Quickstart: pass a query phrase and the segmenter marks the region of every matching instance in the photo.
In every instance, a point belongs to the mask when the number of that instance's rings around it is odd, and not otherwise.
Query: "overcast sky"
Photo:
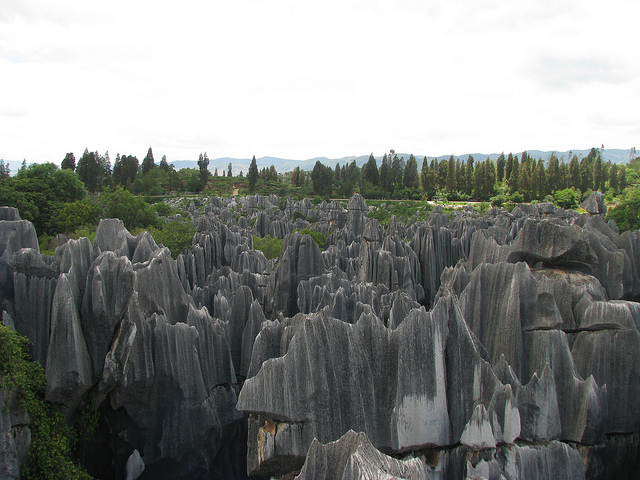
[[[387,0],[325,0],[141,1],[2,0],[0,19],[0,159],[60,163],[67,151],[79,157],[87,146],[92,151],[138,155],[141,160],[151,145],[157,162],[164,153],[169,161],[194,160],[205,150],[211,158],[265,156],[300,159],[322,156],[333,158],[394,150],[425,155],[582,149],[604,144],[606,148],[640,147],[640,56],[638,23],[640,4],[637,0]]]

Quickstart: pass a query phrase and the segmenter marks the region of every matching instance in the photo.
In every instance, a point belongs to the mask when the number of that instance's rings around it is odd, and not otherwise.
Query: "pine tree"
[[[227,177],[232,177],[232,164],[231,161],[228,165]],[[206,156],[206,151],[205,154]]]
[[[619,170],[618,175],[618,188],[620,192],[624,191],[628,184],[626,176],[626,169],[623,165]]]
[[[560,175],[559,162],[557,156],[552,152],[549,158],[547,170],[547,183],[551,192],[556,192],[554,191],[560,190]]]
[[[380,185],[385,192],[390,191],[390,166],[388,158],[386,154],[384,154],[380,169],[379,170],[379,179]]]
[[[509,187],[512,193],[518,191],[519,191],[519,169],[520,165],[519,160],[517,156],[513,157],[511,171],[508,182]]]
[[[502,182],[504,178],[506,162],[504,154],[504,152],[502,152],[496,161],[497,175],[497,180],[498,182]]]
[[[403,183],[406,188],[415,189],[419,188],[419,179],[417,169],[417,163],[415,157],[411,154],[404,170],[404,174]]]
[[[509,153],[506,163],[505,168],[505,175],[504,179],[508,184],[511,177],[511,174],[513,166],[513,161],[514,159],[512,153]]]
[[[142,175],[147,175],[155,166],[154,158],[153,156],[152,149],[150,146],[145,157],[142,162],[141,169]]]
[[[0,159],[0,179],[5,179],[10,177],[10,166],[8,161],[7,161],[6,165],[3,159]]]
[[[73,171],[75,171],[76,165],[76,160],[74,154],[71,152],[66,154],[61,164],[61,169],[69,169]]]
[[[455,191],[456,189],[455,162],[454,156],[451,154],[447,163],[447,168],[446,185],[447,191],[451,193]]]
[[[618,192],[619,183],[618,180],[619,179],[618,174],[618,168],[616,164],[614,164],[610,167],[609,172],[609,186],[614,192]]]
[[[171,167],[168,163],[166,156],[167,155],[163,155],[161,161],[159,165],[159,168],[168,173],[170,172],[171,168]]]
[[[247,175],[247,180],[248,178],[250,192],[253,192],[258,179],[258,174],[259,176],[255,155],[254,155],[251,162]]]
[[[363,180],[368,182],[375,186],[379,185],[379,173],[376,161],[372,153],[369,158],[367,162],[364,166],[362,170],[362,176]]]

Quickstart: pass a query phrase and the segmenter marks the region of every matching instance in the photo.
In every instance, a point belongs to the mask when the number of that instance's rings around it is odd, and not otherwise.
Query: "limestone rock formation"
[[[364,433],[358,433],[350,430],[339,439],[324,445],[314,439],[307,454],[305,462],[300,473],[296,478],[300,480],[347,479],[365,478],[373,480],[383,480],[391,478],[413,480],[424,480],[432,478],[426,466],[418,459],[400,461],[383,454],[373,446]]]
[[[45,366],[48,400],[62,404],[69,423],[77,418],[79,406],[93,401],[101,416],[95,439],[83,441],[84,462],[100,478],[246,478],[247,473],[271,476],[291,475],[301,469],[299,478],[428,478],[439,479],[636,478],[640,463],[640,415],[634,405],[640,391],[640,232],[623,232],[604,220],[601,199],[596,193],[582,206],[590,213],[582,215],[546,204],[518,206],[511,212],[493,207],[482,217],[470,207],[449,216],[437,205],[426,222],[401,222],[394,216],[386,226],[369,217],[365,199],[355,194],[345,208],[335,201],[315,205],[307,198],[296,202],[273,195],[202,199],[187,208],[197,230],[192,245],[175,259],[146,232],[134,237],[118,219],[102,220],[93,243],[87,239],[69,240],[51,257],[39,253],[35,229],[12,209],[0,207],[0,291],[3,322],[31,339],[33,357]],[[3,412],[0,419],[2,475],[19,479],[16,459],[28,446],[28,419]],[[280,257],[271,261],[253,247],[253,237],[267,235],[285,239]],[[327,236],[324,252],[311,237],[294,231],[308,227]]]

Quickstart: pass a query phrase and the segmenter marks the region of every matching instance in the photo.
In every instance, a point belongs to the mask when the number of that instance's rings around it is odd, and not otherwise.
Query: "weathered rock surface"
[[[339,439],[325,445],[314,439],[307,454],[305,462],[300,473],[296,478],[300,480],[342,479],[346,480],[351,479],[364,478],[374,480],[398,479],[417,480],[423,480],[432,478],[426,466],[418,459],[403,461],[397,460],[382,453],[373,446],[364,433],[358,433],[350,430]]]
[[[33,356],[46,367],[48,400],[63,404],[70,422],[77,416],[79,405],[90,399],[100,408],[100,427],[94,446],[106,454],[84,460],[89,470],[121,478],[246,478],[247,472],[278,477],[301,469],[300,478],[509,478],[635,478],[640,465],[640,416],[634,407],[640,392],[640,303],[640,232],[624,232],[605,222],[597,194],[584,207],[590,214],[581,215],[546,204],[517,206],[511,213],[493,208],[482,217],[469,208],[449,216],[438,205],[426,222],[404,224],[394,217],[386,226],[369,217],[365,200],[356,194],[344,209],[336,200],[315,206],[306,198],[298,202],[256,195],[195,201],[187,208],[197,229],[192,245],[175,260],[147,232],[133,237],[116,218],[101,221],[93,244],[87,239],[69,240],[51,257],[40,255],[35,230],[11,209],[0,208],[0,290],[3,322],[31,338]],[[17,422],[1,417],[6,475],[16,477],[14,440],[26,431],[26,418]],[[281,256],[271,261],[253,248],[253,235],[284,238]],[[307,226],[327,235],[325,252],[310,237],[293,231]]]

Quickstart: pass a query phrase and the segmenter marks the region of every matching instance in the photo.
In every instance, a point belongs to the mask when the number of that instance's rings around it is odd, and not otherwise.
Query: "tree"
[[[619,191],[624,191],[628,184],[626,174],[626,170],[624,166],[619,169],[618,176],[618,185]]]
[[[231,161],[228,165],[228,168],[227,177],[232,177],[232,165]]]
[[[504,152],[502,152],[496,161],[497,175],[497,180],[498,182],[502,182],[504,178],[506,162],[504,154]]]
[[[76,172],[88,191],[94,192],[98,190],[99,179],[101,175],[99,162],[94,152],[89,152],[87,147],[82,156],[79,160],[76,168]]]
[[[150,146],[145,157],[142,162],[141,167],[141,171],[142,175],[146,175],[156,166],[154,160],[152,149]]]
[[[618,190],[619,183],[618,182],[618,166],[614,163],[609,170],[609,187],[615,192],[619,191]]]
[[[391,189],[390,176],[390,164],[388,158],[386,154],[384,154],[379,172],[379,183],[383,191],[387,192]]]
[[[625,194],[624,199],[621,204],[612,209],[607,213],[606,220],[614,220],[620,232],[628,230],[636,230],[640,228],[640,189],[636,187],[628,189]]]
[[[250,192],[253,192],[258,178],[258,171],[257,164],[255,156],[253,156],[247,175],[247,177],[249,184],[249,188]]]
[[[119,187],[112,192],[104,191],[100,196],[100,201],[103,211],[103,218],[120,218],[124,223],[126,228],[131,230],[137,227],[145,227],[158,225],[158,221],[153,208],[140,197],[135,196],[121,187]]]
[[[209,177],[210,173],[208,169],[209,161],[206,151],[204,154],[200,153],[198,161],[199,173],[201,185],[200,190],[204,189],[204,188],[208,182]]]
[[[159,168],[168,173],[170,173],[172,169],[167,160],[166,155],[163,155],[161,161],[159,165]]]
[[[509,187],[512,193],[518,191],[519,183],[519,168],[520,166],[518,156],[514,156],[512,160],[510,175],[509,174],[508,183]]]
[[[23,161],[21,165],[20,170],[22,171],[27,169],[27,166],[26,159],[23,159]]]
[[[455,171],[455,160],[453,155],[450,155],[447,165],[446,187],[448,192],[455,192],[457,184],[456,180]]]
[[[61,164],[61,168],[64,169],[70,169],[71,171],[75,171],[76,165],[76,160],[74,154],[70,152],[66,154]]]
[[[512,172],[514,158],[512,153],[509,153],[506,163],[505,168],[505,175],[504,180],[508,183],[511,176],[511,170]]]
[[[390,170],[390,181],[392,189],[402,188],[403,179],[404,173],[404,160],[397,157],[397,155],[394,155]]]
[[[10,176],[10,166],[8,161],[5,165],[4,160],[0,159],[0,180],[2,179],[9,178]]]
[[[324,166],[323,164],[317,161],[311,174],[311,178],[313,185],[313,190],[319,195],[330,195],[332,190],[333,176],[333,170],[329,167]]]
[[[409,158],[405,167],[403,183],[406,188],[415,189],[419,188],[419,179],[417,169],[417,162],[415,158],[412,153]]]
[[[376,161],[372,153],[369,158],[367,162],[364,166],[362,170],[362,176],[363,180],[368,182],[375,186],[379,185],[379,173]]]
[[[86,190],[76,174],[68,169],[63,170],[53,163],[33,164],[24,170],[20,170],[15,177],[3,180],[0,190],[0,204],[17,207],[23,218],[32,221],[38,233],[55,233],[57,213],[65,203],[81,200],[86,194]]]

